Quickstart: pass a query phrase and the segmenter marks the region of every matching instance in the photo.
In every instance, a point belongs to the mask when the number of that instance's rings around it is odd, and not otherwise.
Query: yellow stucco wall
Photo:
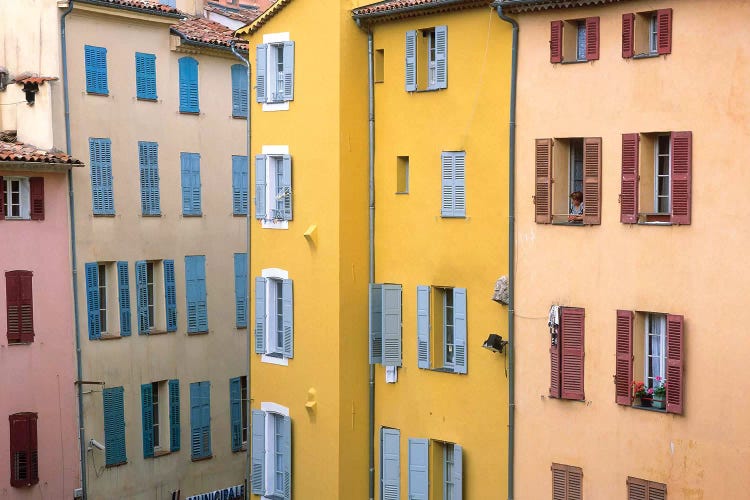
[[[627,475],[667,484],[669,498],[688,499],[743,498],[750,487],[750,477],[741,473],[750,455],[750,430],[745,423],[750,404],[736,383],[746,368],[746,347],[741,320],[749,291],[744,255],[750,239],[742,224],[749,175],[740,151],[750,129],[750,101],[746,88],[750,58],[743,22],[750,14],[750,6],[740,1],[628,1],[601,8],[571,9],[520,15],[518,166],[517,362],[517,500],[550,498],[552,461],[583,468],[583,498],[625,498]],[[685,315],[684,416],[663,414],[618,406],[614,399],[616,309],[664,312]],[[692,225],[657,227],[620,224],[621,134],[654,131],[693,131]],[[534,224],[534,140],[540,137],[602,137],[602,225],[573,228]],[[585,307],[585,402],[548,399],[550,371],[547,313],[552,304]],[[621,14],[658,9],[673,8],[672,54],[650,59],[626,60],[621,57]],[[585,64],[553,65],[549,62],[550,20],[577,19],[589,16],[601,17],[600,60]],[[637,368],[633,377],[643,380]]]

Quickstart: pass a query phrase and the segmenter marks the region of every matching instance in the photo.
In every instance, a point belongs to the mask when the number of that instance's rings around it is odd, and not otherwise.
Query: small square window
[[[373,75],[375,83],[380,83],[384,82],[384,49],[376,49],[374,56],[374,75]]]
[[[396,194],[409,194],[409,156],[397,156],[397,181]]]

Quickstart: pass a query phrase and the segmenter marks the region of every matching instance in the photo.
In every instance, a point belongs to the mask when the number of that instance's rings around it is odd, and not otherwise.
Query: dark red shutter
[[[672,162],[670,180],[671,178],[671,216],[670,221],[674,224],[691,224],[691,181],[692,159],[692,132],[671,132],[671,158]]]
[[[550,53],[550,63],[560,63],[562,60],[562,43],[563,21],[552,21],[551,24]]]
[[[635,17],[633,13],[627,13],[622,15],[622,58],[632,58],[634,54],[634,19]]]
[[[616,369],[615,374],[616,400],[617,404],[628,405],[632,405],[632,393],[631,388],[633,380],[633,351],[632,347],[633,329],[633,321],[634,315],[632,311],[622,310],[617,310],[616,337]]]
[[[44,220],[45,211],[44,202],[44,178],[40,177],[32,177],[29,179],[30,189],[30,218],[33,220]]]
[[[38,459],[37,436],[37,415],[33,413],[17,413],[9,416],[10,426],[10,484],[14,487],[26,487],[38,483]]]
[[[601,138],[584,138],[583,164],[584,170],[583,189],[584,203],[583,224],[601,224],[601,178],[602,142]]]
[[[551,467],[552,475],[552,486],[553,492],[552,496],[553,500],[567,500],[567,466],[559,464],[553,463]]]
[[[667,314],[667,337],[666,341],[667,345],[666,350],[667,359],[666,376],[666,387],[667,410],[669,413],[683,414],[683,371],[684,349],[684,318],[680,315],[675,315]]]
[[[20,280],[20,301],[21,319],[20,342],[33,342],[34,337],[33,318],[33,302],[32,279],[32,271],[18,271]]]
[[[622,172],[620,202],[621,206],[621,223],[637,223],[638,219],[638,175],[639,153],[639,134],[623,134],[622,139]]]
[[[552,220],[551,201],[551,180],[552,158],[552,139],[536,139],[535,166],[536,177],[535,186],[535,195],[534,199],[535,207],[535,219],[537,223],[549,224]]]
[[[658,54],[670,54],[672,46],[672,8],[659,10],[657,12],[657,44]]]
[[[17,271],[5,272],[6,286],[7,329],[7,338],[9,343],[16,343],[21,341],[21,317],[20,294],[20,277]]]
[[[561,398],[561,360],[560,335],[558,329],[558,335],[551,336],[550,355],[550,383],[549,396],[553,398]]]
[[[0,220],[3,220],[5,217],[5,205],[4,194],[5,186],[4,181],[2,176],[0,176]]]
[[[599,60],[600,30],[600,17],[591,17],[585,19],[586,27],[586,61]]]
[[[648,481],[648,500],[666,500],[667,489],[666,484]]]
[[[584,325],[585,319],[584,308],[564,307],[561,310],[561,331],[559,344],[561,349],[561,397],[567,399],[584,400]]]
[[[648,483],[649,482],[638,478],[628,477],[626,482],[628,491],[627,500],[647,500]]]

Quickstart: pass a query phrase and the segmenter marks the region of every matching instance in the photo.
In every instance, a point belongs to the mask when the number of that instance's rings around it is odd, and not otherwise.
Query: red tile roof
[[[352,10],[352,16],[356,19],[374,20],[374,18],[391,18],[402,17],[408,15],[418,15],[430,12],[456,10],[490,4],[490,0],[385,0],[380,2],[363,6]]]
[[[502,6],[505,12],[526,12],[559,9],[608,4],[621,2],[626,0],[499,0],[493,4]]]
[[[182,17],[184,14],[175,8],[161,3],[155,0],[77,0],[83,3],[98,5],[108,6],[116,8],[125,8],[130,10],[145,11],[143,12],[163,15],[172,15],[172,17]]]
[[[258,30],[265,23],[281,11],[281,10],[293,0],[277,0],[267,9],[250,25],[239,29],[236,33],[251,34]]]
[[[171,31],[189,42],[196,42],[202,44],[214,45],[221,48],[229,48],[232,40],[235,40],[238,50],[248,51],[247,41],[233,36],[235,31],[219,23],[203,18],[190,18],[182,21],[171,27]]]
[[[81,161],[65,154],[54,150],[46,150],[40,149],[35,146],[18,142],[10,142],[0,141],[0,166],[5,162],[21,162],[44,163],[60,164],[83,165]]]
[[[215,13],[233,20],[242,22],[246,25],[251,23],[261,15],[262,11],[258,8],[243,8],[235,9],[229,8],[217,3],[209,2],[204,7],[204,11]]]

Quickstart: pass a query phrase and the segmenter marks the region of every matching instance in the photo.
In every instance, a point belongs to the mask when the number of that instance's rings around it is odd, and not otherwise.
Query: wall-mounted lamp
[[[507,345],[509,341],[503,340],[502,336],[495,334],[490,334],[488,338],[484,343],[482,347],[496,353],[503,353],[506,345]]]

